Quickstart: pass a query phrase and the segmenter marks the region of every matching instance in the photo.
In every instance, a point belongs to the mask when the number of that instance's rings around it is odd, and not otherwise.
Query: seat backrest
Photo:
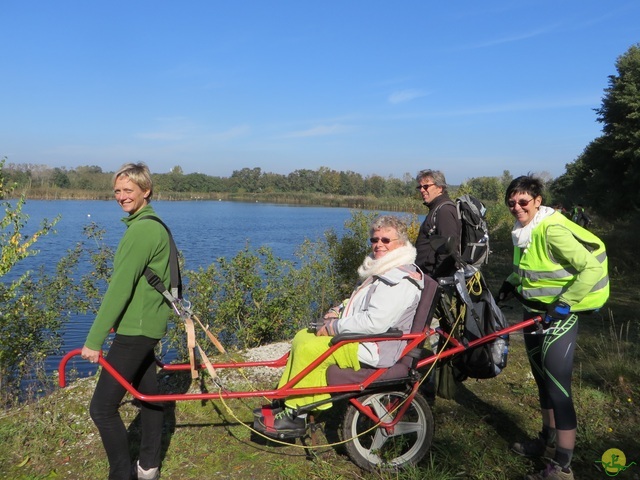
[[[421,333],[427,330],[430,326],[431,320],[434,315],[436,307],[441,295],[441,290],[437,281],[426,275],[424,277],[424,285],[418,305],[416,309],[412,326],[411,333]],[[423,342],[401,359],[400,362],[410,367],[415,367],[415,365],[421,357],[421,352],[424,342]]]
[[[418,305],[416,309],[412,326],[411,333],[419,333],[425,331],[430,325],[436,306],[439,295],[439,285],[434,279],[426,275],[425,274],[424,285]]]

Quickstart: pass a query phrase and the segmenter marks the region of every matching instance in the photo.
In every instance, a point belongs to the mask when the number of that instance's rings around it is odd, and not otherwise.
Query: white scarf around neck
[[[372,254],[368,255],[358,269],[358,274],[361,280],[365,280],[373,275],[379,275],[384,273],[393,268],[414,263],[416,256],[416,250],[410,242],[405,243],[407,244],[390,251],[385,255],[378,259],[374,259]]]
[[[517,219],[514,225],[512,232],[512,239],[514,247],[527,248],[531,240],[531,234],[534,228],[544,219],[555,212],[553,208],[545,206],[540,206],[538,211],[532,220],[528,224],[524,226]]]

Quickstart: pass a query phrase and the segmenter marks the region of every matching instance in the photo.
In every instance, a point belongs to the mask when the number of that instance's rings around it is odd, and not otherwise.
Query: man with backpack
[[[437,170],[426,169],[419,172],[416,178],[418,183],[416,187],[429,211],[419,230],[416,242],[417,257],[416,262],[423,272],[434,278],[451,275],[455,270],[455,260],[451,255],[453,248],[455,252],[460,253],[460,246],[462,227],[458,214],[456,205],[448,195],[446,179],[443,173]]]
[[[446,179],[441,171],[426,169],[420,171],[416,178],[418,184],[416,187],[429,211],[419,230],[415,245],[417,253],[415,262],[422,271],[433,278],[453,275],[456,268],[456,262],[452,252],[460,253],[460,244],[462,225],[459,219],[456,204],[448,197]],[[433,371],[427,381],[423,383],[422,392],[431,400],[435,399],[436,392],[436,371]],[[439,340],[439,335],[432,335],[431,340],[431,348],[435,353]],[[432,328],[439,326],[437,318],[432,318],[431,323]]]

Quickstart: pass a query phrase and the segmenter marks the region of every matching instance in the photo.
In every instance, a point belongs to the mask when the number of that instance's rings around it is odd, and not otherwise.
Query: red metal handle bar
[[[294,388],[296,384],[337,349],[346,344],[357,340],[344,340],[332,346],[286,384],[282,387],[274,390],[204,393],[193,393],[165,394],[149,395],[141,393],[121,376],[101,355],[97,363],[106,370],[136,399],[149,402],[158,402],[188,400],[199,400],[260,397],[264,396],[272,399],[283,398],[294,395],[307,395],[325,393],[341,393],[364,390],[387,370],[380,368],[362,383],[320,387]],[[288,353],[275,361],[213,364],[213,368],[236,368],[262,366],[279,367],[285,365]],[[59,363],[59,387],[66,387],[66,365],[71,357],[81,354],[81,349],[75,349],[66,354]],[[426,337],[424,334],[408,334],[401,339],[409,341],[404,353],[412,349]],[[186,370],[190,368],[189,364],[180,364],[178,365],[166,365],[162,368],[173,370]],[[378,338],[377,341],[392,340],[399,340],[391,336],[390,338]]]
[[[464,345],[452,337],[449,338],[454,347],[448,348],[436,354],[421,360],[417,364],[417,368],[421,368],[431,364],[438,360],[444,359],[464,351],[489,342],[501,336],[509,334],[526,328],[533,325],[541,323],[544,319],[540,314],[534,317],[523,321],[475,340],[471,341],[466,345]]]
[[[384,373],[387,369],[378,369],[363,382],[333,386],[319,387],[294,388],[296,384],[330,355],[338,348],[345,344],[356,340],[346,340],[335,344],[281,388],[269,390],[231,392],[225,391],[213,393],[193,393],[165,394],[149,395],[141,393],[128,382],[101,356],[97,362],[110,374],[136,399],[149,402],[169,402],[185,400],[206,400],[263,397],[275,399],[296,395],[306,395],[326,393],[343,393],[364,390]],[[456,346],[447,349],[418,362],[417,366],[420,368],[468,349],[488,342],[502,335],[508,334],[540,322],[543,317],[537,316],[471,342],[465,346],[456,341]],[[285,364],[288,353],[275,361],[213,364],[213,368],[237,368],[262,366],[273,367],[279,367]],[[59,387],[66,387],[66,367],[69,359],[81,353],[81,349],[75,349],[66,354],[59,363]],[[414,334],[406,334],[400,339],[409,341],[403,353],[405,354],[435,332],[430,329],[428,333]],[[169,365],[160,365],[166,370],[185,370],[190,368],[189,364]],[[399,340],[393,337],[376,341]]]

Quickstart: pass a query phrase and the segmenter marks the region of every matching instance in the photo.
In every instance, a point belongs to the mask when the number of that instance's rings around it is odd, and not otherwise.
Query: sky
[[[66,168],[95,165],[110,173],[126,162],[146,161],[153,173],[166,173],[178,165],[185,172],[227,177],[241,168],[260,168],[264,172],[287,174],[300,169],[329,169],[400,178],[426,168],[441,170],[453,185],[478,176],[518,175],[533,172],[558,177],[602,131],[596,114],[618,57],[640,41],[640,3],[636,0],[394,0],[275,0],[91,1],[0,0],[0,157],[11,163]]]

